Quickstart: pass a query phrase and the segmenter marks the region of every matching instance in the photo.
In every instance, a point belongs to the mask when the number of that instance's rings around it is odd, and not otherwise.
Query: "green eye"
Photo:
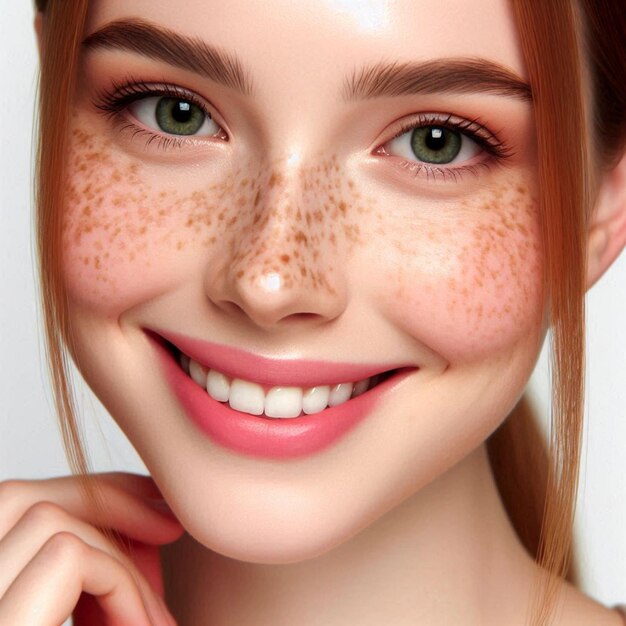
[[[157,96],[143,97],[131,103],[128,108],[131,114],[143,124],[151,129],[168,135],[189,136],[218,136],[222,132],[221,128],[202,107],[183,97]]]
[[[415,128],[411,134],[410,143],[411,148],[414,154],[420,161],[433,164],[446,164],[452,162],[461,150],[462,142],[460,133],[454,131],[448,128],[440,126],[425,126]]]
[[[156,108],[155,115],[159,128],[166,133],[180,135],[194,135],[201,129],[205,121],[206,114],[196,105],[188,101],[166,97],[159,99]]]

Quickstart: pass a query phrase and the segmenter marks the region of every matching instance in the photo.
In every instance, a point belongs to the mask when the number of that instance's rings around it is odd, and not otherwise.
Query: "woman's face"
[[[275,0],[185,1],[172,10],[170,2],[151,0],[98,0],[91,2],[71,130],[68,191],[64,215],[64,258],[77,360],[84,375],[136,447],[179,518],[195,538],[216,551],[243,560],[272,563],[296,561],[319,554],[346,540],[466,456],[498,426],[520,396],[536,358],[544,330],[533,121],[514,21],[505,0],[437,2],[433,0]],[[358,380],[393,369],[387,381],[334,408],[288,420],[248,414],[271,401],[288,412],[303,399],[324,398],[325,385]],[[215,371],[212,380],[223,392],[225,373],[238,411],[208,395],[162,346],[166,337]],[[139,19],[151,26],[110,28],[112,21]]]

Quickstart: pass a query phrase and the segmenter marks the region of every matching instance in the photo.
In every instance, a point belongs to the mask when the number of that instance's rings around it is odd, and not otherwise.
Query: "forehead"
[[[187,0],[173,4],[170,0],[96,0],[91,2],[86,33],[91,33],[113,20],[132,17],[149,20],[185,35],[200,38],[227,51],[236,51],[238,56],[260,81],[280,75],[283,80],[303,81],[326,84],[363,65],[385,61],[425,60],[446,57],[482,57],[508,67],[522,77],[526,75],[511,7],[508,0],[231,0],[227,2],[212,0]]]

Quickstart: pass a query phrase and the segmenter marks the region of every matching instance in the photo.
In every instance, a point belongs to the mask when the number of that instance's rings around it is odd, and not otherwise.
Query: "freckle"
[[[282,178],[281,174],[273,171],[268,182],[269,187],[272,188],[275,186],[279,186],[282,182]]]
[[[290,256],[286,254],[284,254],[280,256],[280,258],[283,264],[287,264],[289,262],[290,258]]]
[[[94,265],[96,269],[99,269],[100,267],[100,260],[99,256],[96,256],[94,259]]]
[[[253,205],[254,207],[258,206],[258,205],[260,201],[260,191],[259,189],[256,193],[253,203]]]
[[[233,226],[237,221],[239,216],[235,215],[227,222],[227,226]]]
[[[146,226],[142,226],[139,230],[139,234],[141,234],[141,235],[145,234],[147,230]]]
[[[296,232],[295,237],[295,241],[298,243],[306,243],[308,240],[307,236],[300,230]]]

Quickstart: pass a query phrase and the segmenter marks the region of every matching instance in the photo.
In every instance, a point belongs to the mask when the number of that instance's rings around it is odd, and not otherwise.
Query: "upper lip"
[[[299,358],[287,359],[270,358],[252,354],[242,349],[186,336],[173,331],[145,329],[148,335],[158,340],[158,336],[170,343],[181,352],[208,369],[214,369],[232,378],[242,379],[270,386],[283,386],[310,387],[359,381],[392,370],[408,367],[415,369],[414,365],[406,363],[347,363],[317,360],[304,360]]]

